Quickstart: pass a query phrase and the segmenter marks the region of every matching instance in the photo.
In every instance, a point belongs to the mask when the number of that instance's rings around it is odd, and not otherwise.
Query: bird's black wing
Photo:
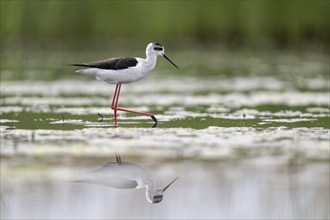
[[[136,66],[138,62],[136,58],[124,58],[120,57],[122,58],[112,58],[105,60],[88,63],[80,63],[70,64],[68,65],[75,66],[86,67],[90,68],[109,69],[114,70],[118,70],[125,69],[131,67]]]

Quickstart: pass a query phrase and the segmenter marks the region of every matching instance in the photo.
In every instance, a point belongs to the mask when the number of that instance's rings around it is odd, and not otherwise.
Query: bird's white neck
[[[154,69],[155,66],[157,61],[157,55],[152,53],[146,53],[146,57],[147,56],[145,60],[145,64],[151,69]]]
[[[146,193],[146,197],[149,202],[152,203],[154,195],[156,195],[157,191],[157,190],[156,186],[152,187],[147,187]]]
[[[149,202],[152,201],[153,196],[155,195],[157,191],[157,187],[155,181],[150,181],[149,183],[145,185],[146,189],[146,197]]]

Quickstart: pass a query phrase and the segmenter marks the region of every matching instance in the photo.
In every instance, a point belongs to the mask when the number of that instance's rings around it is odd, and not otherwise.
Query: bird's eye
[[[153,203],[160,203],[158,202],[162,201],[163,196],[161,195],[157,195],[153,197]]]
[[[161,47],[154,47],[154,50],[158,51],[162,51],[164,49]]]

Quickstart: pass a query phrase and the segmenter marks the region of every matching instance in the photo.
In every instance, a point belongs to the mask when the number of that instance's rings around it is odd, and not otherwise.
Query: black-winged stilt
[[[117,127],[117,111],[122,111],[149,116],[150,116],[155,123],[153,127],[157,126],[158,122],[153,113],[140,112],[122,108],[118,107],[118,101],[122,83],[123,84],[129,83],[137,81],[141,79],[153,70],[156,64],[157,56],[162,56],[166,59],[177,68],[178,68],[165,54],[164,48],[161,44],[157,43],[148,43],[146,50],[146,59],[134,57],[126,57],[112,58],[104,60],[88,63],[79,63],[69,64],[67,65],[75,66],[84,67],[84,69],[80,69],[76,71],[78,73],[95,76],[97,79],[102,80],[110,84],[116,84],[116,87],[111,106],[114,112],[114,123]]]

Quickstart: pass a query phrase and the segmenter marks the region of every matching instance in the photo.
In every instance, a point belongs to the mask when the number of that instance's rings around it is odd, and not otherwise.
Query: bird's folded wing
[[[79,63],[69,64],[73,66],[78,66],[82,67],[91,68],[105,69],[112,70],[117,70],[124,69],[135,66],[139,62],[135,59],[137,58],[124,57],[121,57],[117,58],[112,58],[100,61],[93,62],[89,63]]]
[[[137,187],[138,185],[137,181],[128,179],[126,178],[122,178],[115,177],[111,178],[97,179],[97,183],[96,181],[92,183],[103,185],[109,187],[120,189],[133,189]]]

